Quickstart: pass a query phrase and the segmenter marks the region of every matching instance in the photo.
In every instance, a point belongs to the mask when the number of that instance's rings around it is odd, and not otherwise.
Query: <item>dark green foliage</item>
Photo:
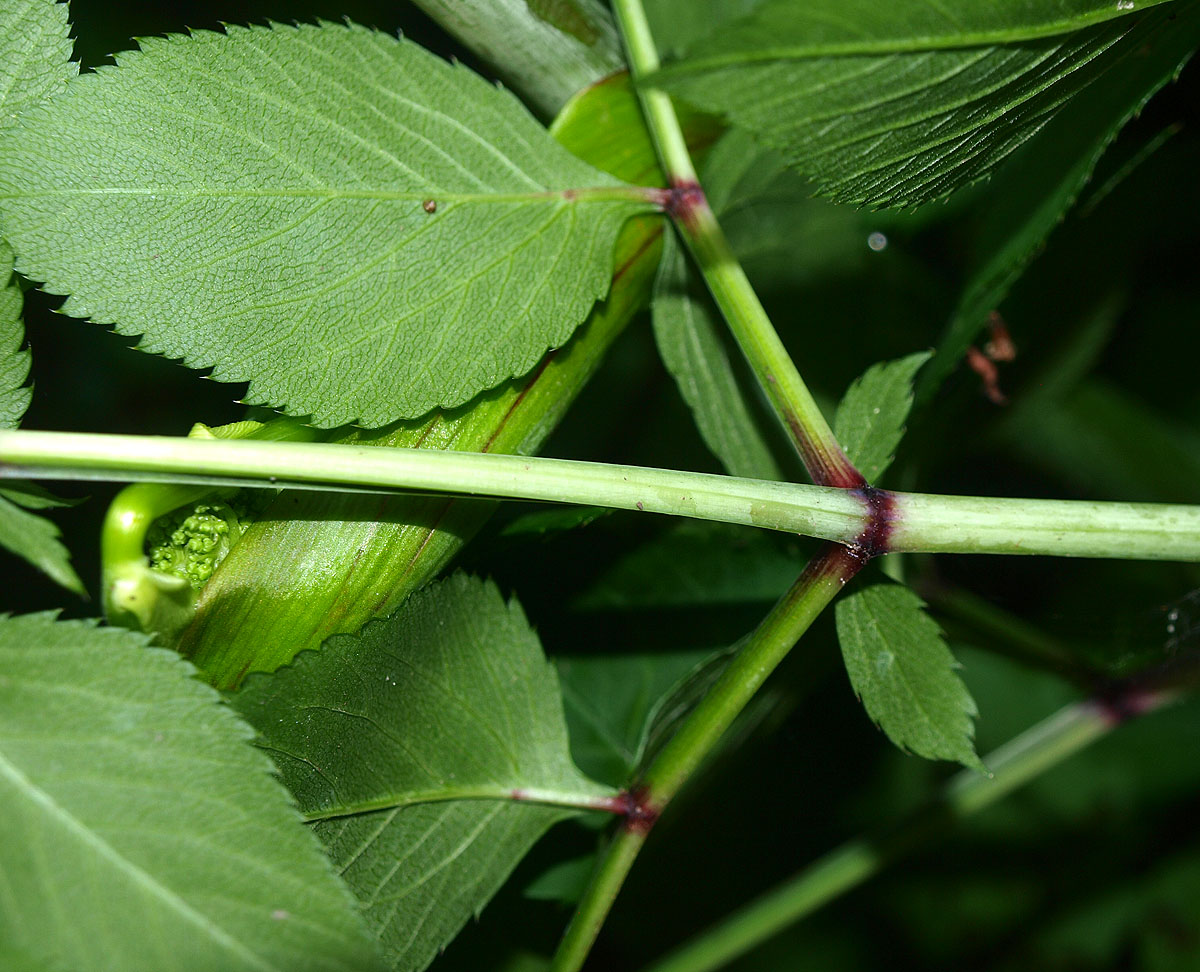
[[[0,967],[21,972],[104,969],[373,968],[349,887],[392,968],[441,972],[540,972],[615,825],[583,805],[621,809],[652,756],[713,686],[735,648],[793,581],[817,544],[755,531],[590,509],[506,507],[465,557],[470,571],[413,596],[396,616],[251,680],[224,705],[179,662],[138,636],[45,617],[0,621],[0,783],[10,789],[0,865]],[[943,4],[873,0],[657,0],[649,4],[670,90],[734,122],[700,166],[711,202],[803,375],[867,480],[910,491],[1198,503],[1200,460],[1195,214],[1200,211],[1200,75],[1185,63],[1200,30],[1196,3],[963,3],[952,31]],[[0,292],[0,425],[183,433],[191,422],[232,419],[235,396],[336,421],[381,421],[453,401],[465,409],[415,420],[403,445],[492,449],[488,434],[464,444],[443,431],[475,402],[488,422],[529,400],[513,384],[471,399],[563,344],[608,286],[613,237],[639,203],[520,198],[473,222],[466,200],[404,198],[403,227],[351,202],[265,261],[233,251],[281,213],[227,209],[163,231],[193,200],[159,204],[153,226],[104,200],[48,202],[29,186],[120,177],[132,151],[228,187],[260,163],[271,180],[297,175],[255,140],[270,127],[235,111],[228,119],[263,155],[230,153],[186,126],[216,119],[183,52],[240,53],[278,121],[315,97],[324,124],[380,135],[371,73],[353,63],[381,47],[461,98],[473,160],[494,158],[470,133],[494,124],[550,190],[617,184],[552,143],[512,96],[416,50],[412,27],[446,52],[471,57],[407,7],[373,2],[194,4],[182,21],[139,20],[134,5],[73,3],[86,64],[102,60],[99,35],[161,34],[22,123],[13,118],[68,84],[66,5],[28,0],[0,11],[0,70],[32,82],[0,117],[4,147],[37,130],[38,143],[0,160],[2,217],[25,270]],[[1109,699],[1113,721],[1136,710],[1137,689],[1177,683],[1182,701],[1124,726],[974,818],[921,831],[887,873],[731,966],[743,970],[867,968],[1162,972],[1200,968],[1197,701],[1200,568],[1191,565],[905,555],[869,567],[799,645],[658,823],[590,962],[595,969],[639,969],[849,837],[885,831],[937,791],[954,759],[967,765],[1079,698]],[[795,479],[801,471],[679,250],[664,264],[655,325],[629,328],[543,451],[550,455]],[[266,513],[216,495],[159,523],[150,557],[204,593],[240,598],[243,637],[268,640],[335,589],[321,618],[387,599],[382,585],[341,586],[378,529],[446,532],[435,573],[486,515],[448,523],[435,500],[374,506],[280,494]],[[488,39],[468,45],[532,107],[546,115],[620,48],[605,5],[579,0],[488,0]],[[444,351],[434,363],[392,346],[415,291],[380,254],[426,259],[451,304],[475,285],[463,267],[488,255],[483,242],[459,252],[454,233],[407,251],[400,233],[456,217],[512,243],[541,216],[564,234],[544,250],[516,245],[469,314],[428,315],[420,348]],[[356,548],[282,551],[272,569],[305,579],[277,602],[252,582],[255,564],[219,565],[241,530],[309,536],[288,508],[333,509]],[[186,909],[123,891],[139,853],[184,900],[227,917],[242,966],[197,951],[169,922]],[[585,127],[624,152],[611,166],[629,181],[657,183],[632,97],[619,92]],[[7,480],[0,495],[0,540],[14,515],[39,523],[33,563],[78,587],[42,511],[58,501]],[[70,293],[67,312],[111,322],[143,347],[253,383],[245,397],[57,316],[37,276]],[[393,140],[327,142],[299,129],[282,140],[334,182]],[[543,63],[503,36],[517,22],[569,38],[580,59],[536,91]],[[283,273],[306,272],[322,345],[271,297]],[[241,275],[174,277],[161,266],[216,239]],[[72,549],[85,550],[102,512],[100,504],[57,513]],[[262,910],[259,892],[280,874],[313,923]],[[326,42],[347,58],[335,71],[313,72],[295,39]],[[948,203],[884,214],[814,199],[812,178],[833,197],[897,207],[949,196]],[[319,254],[380,275],[329,291]],[[308,821],[298,821],[241,718],[250,721]],[[3,587],[8,610],[39,596],[28,571]],[[262,25],[344,15],[381,28]],[[1016,359],[986,347],[988,321],[1005,323]],[[7,18],[33,10],[47,19],[38,30],[6,31]],[[539,389],[547,415],[565,392],[552,375]],[[184,40],[184,26],[259,23]],[[107,147],[85,157],[67,120]],[[555,790],[567,806],[513,796],[523,789]]]

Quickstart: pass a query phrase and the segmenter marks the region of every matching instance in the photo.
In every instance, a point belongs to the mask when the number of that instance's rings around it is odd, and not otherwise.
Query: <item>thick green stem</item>
[[[615,836],[579,904],[553,962],[552,972],[576,972],[581,968],[654,822],[701,762],[712,751],[729,726],[810,625],[863,563],[841,547],[831,545],[813,559],[792,587],[747,640],[724,673],[652,763],[631,795],[635,798],[623,829]]]
[[[0,476],[265,486],[346,491],[432,493],[584,504],[705,519],[802,534],[857,547],[864,556],[893,551],[944,553],[995,553],[1200,561],[1200,506],[944,496],[778,483],[699,473],[519,456],[416,449],[387,450],[353,445],[18,431],[0,431]]]
[[[815,483],[845,487],[861,486],[865,482],[841,448],[775,330],[727,240],[701,189],[675,110],[667,93],[647,85],[637,87],[648,127],[654,139],[670,188],[665,204],[731,330],[762,387]],[[660,60],[640,0],[615,0],[614,7],[625,43],[631,72],[636,81],[658,69]]]
[[[718,475],[519,456],[419,449],[382,449],[342,444],[303,444],[241,440],[202,440],[166,437],[19,431],[0,431],[0,474],[53,478],[82,478],[326,489],[432,493],[573,503],[701,518],[799,533],[850,543],[862,530],[868,514],[862,498],[846,490],[734,478]]]
[[[991,804],[1098,740],[1120,724],[1121,718],[1109,704],[1087,700],[1062,709],[992,753],[985,761],[992,774],[986,777],[973,770],[962,771],[948,782],[939,800],[903,821],[899,826],[876,837],[861,838],[846,843],[651,966],[646,972],[710,972],[727,964],[780,931],[869,879],[892,861],[945,830],[948,825]],[[1136,712],[1153,711],[1175,697],[1165,692],[1138,697]]]

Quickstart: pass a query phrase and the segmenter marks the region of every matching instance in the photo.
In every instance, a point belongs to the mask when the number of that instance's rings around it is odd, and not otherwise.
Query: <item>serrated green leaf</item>
[[[57,496],[41,485],[30,481],[20,480],[6,480],[4,486],[0,486],[0,496],[9,499],[27,509],[52,509],[76,506],[85,500]]]
[[[69,552],[59,541],[60,532],[54,524],[21,508],[41,509],[64,504],[31,484],[15,482],[0,491],[0,546],[29,562],[63,587],[82,595],[86,589],[70,564]],[[0,274],[8,276],[0,292],[0,428],[16,428],[30,401],[31,389],[25,385],[30,365],[30,353],[22,348],[24,333],[21,317],[22,299],[20,289],[12,275],[12,253],[6,242],[0,239]]]
[[[672,235],[667,233],[652,303],[652,321],[656,344],[665,367],[674,378],[682,396],[691,411],[704,442],[731,475],[775,481],[784,477],[749,409],[720,336],[721,322],[709,297],[691,271],[684,252]]]
[[[31,399],[31,388],[26,385],[30,367],[30,352],[22,347],[24,340],[24,329],[21,315],[23,304],[22,294],[12,272],[13,254],[7,243],[0,239],[0,276],[5,279],[0,291],[0,429],[16,429]]]
[[[414,595],[391,620],[370,623],[359,636],[338,636],[272,676],[254,675],[234,698],[234,705],[257,727],[280,772],[355,893],[396,969],[422,970],[472,915],[479,912],[542,832],[578,807],[608,800],[615,792],[583,777],[571,761],[557,679],[517,603],[506,603],[493,584],[460,575]]]
[[[1166,83],[1174,79],[1200,43],[1200,6],[1189,4],[1169,21],[1156,19],[1153,29],[1141,30],[1137,56],[1125,58],[1065,106],[1038,137],[1020,150],[997,174],[988,195],[1003,204],[988,206],[975,250],[980,254],[931,365],[921,377],[918,396],[928,398],[956,365],[1005,296],[1089,183],[1098,161],[1122,129]]]
[[[71,565],[69,551],[60,541],[60,530],[48,519],[26,511],[9,497],[15,493],[5,490],[6,495],[0,495],[0,546],[28,562],[61,586],[82,596],[86,596],[86,588]]]
[[[954,670],[957,666],[935,622],[925,613],[922,601],[909,589],[895,584],[875,584],[849,594],[836,603],[837,631],[851,685],[871,717],[898,747],[926,758],[953,760],[974,768],[983,769],[973,746],[973,717],[977,714],[974,700]]]
[[[903,437],[906,421],[913,402],[913,378],[930,356],[931,352],[920,352],[893,361],[876,363],[851,384],[838,407],[834,429],[836,437],[851,461],[870,483],[875,483],[894,460],[894,451]]]
[[[50,948],[75,972],[146,972],[372,970],[380,967],[357,910],[270,772],[270,762],[248,744],[252,732],[221,702],[216,692],[192,678],[194,669],[171,652],[147,647],[146,637],[85,622],[56,622],[49,614],[0,619],[0,861],[0,938],[28,951]]]
[[[6,0],[0,8],[0,130],[8,128],[24,110],[61,92],[67,81],[76,75],[77,65],[70,61],[72,45],[69,35],[68,5],[50,0]]]
[[[891,4],[862,0],[857,10],[823,9],[825,4],[768,3],[742,21],[692,48],[687,58],[665,68],[651,80],[707,110],[720,112],[786,153],[790,163],[815,180],[822,192],[842,201],[878,206],[908,207],[935,199],[981,177],[1043,125],[1060,106],[1124,55],[1138,49],[1137,17],[1104,22],[1128,12],[1124,6],[1081,0],[1068,6],[1047,2],[1013,5],[978,2],[954,11],[926,3]]]
[[[650,208],[636,192],[564,151],[510,94],[404,40],[355,26],[245,27],[142,41],[142,51],[118,56],[119,66],[75,79],[63,95],[32,111],[0,143],[0,215],[22,272],[69,296],[64,311],[143,336],[139,347],[212,370],[218,381],[250,381],[248,400],[311,415],[321,427],[356,421],[373,426],[457,404],[530,369],[548,348],[563,344],[609,286],[615,237],[627,217]]]

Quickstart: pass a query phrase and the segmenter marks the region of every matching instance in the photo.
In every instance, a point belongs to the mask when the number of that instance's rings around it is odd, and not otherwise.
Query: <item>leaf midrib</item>
[[[681,79],[727,68],[778,61],[809,60],[830,57],[875,56],[1013,44],[1071,33],[1133,13],[1129,10],[1114,14],[1097,10],[1094,14],[1012,30],[975,31],[954,34],[817,44],[794,44],[686,58],[664,66],[649,79],[652,83],[660,79]],[[1157,5],[1171,0],[1157,0]],[[1143,12],[1148,4],[1137,11]]]
[[[434,789],[397,791],[366,800],[342,803],[335,807],[302,811],[303,819],[309,823],[341,819],[373,812],[401,810],[416,805],[472,800],[559,807],[580,810],[608,810],[603,801],[619,796],[616,789],[598,786],[595,790],[564,790],[536,787],[525,787],[495,783],[444,787]]]
[[[448,192],[435,189],[420,190],[346,189],[324,187],[275,189],[233,189],[219,187],[183,190],[177,187],[137,187],[57,188],[45,190],[0,193],[0,200],[15,200],[77,196],[140,196],[182,198],[302,198],[362,199],[389,201],[436,202],[439,207],[444,203],[523,204],[533,202],[549,202],[554,204],[613,203],[637,203],[649,208],[655,205],[655,196],[660,191],[638,187],[587,187],[525,192],[470,193]]]

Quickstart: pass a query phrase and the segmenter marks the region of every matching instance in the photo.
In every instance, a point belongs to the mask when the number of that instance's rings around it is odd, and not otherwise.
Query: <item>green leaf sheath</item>
[[[406,41],[358,27],[325,24],[146,39],[115,66],[77,79],[52,103],[34,110],[0,142],[0,215],[22,272],[69,296],[63,310],[141,336],[140,348],[213,369],[216,380],[249,382],[248,402],[274,405],[327,427],[353,421],[372,426],[458,404],[531,369],[548,349],[564,343],[610,286],[613,242],[628,217],[652,209],[642,193],[581,161],[555,143],[512,95]]]
[[[956,664],[936,624],[925,612],[923,603],[910,589],[895,584],[877,584],[855,591],[838,601],[835,607],[838,635],[851,684],[870,716],[898,747],[927,758],[953,760],[982,770],[973,746],[973,720],[977,708],[964,684],[954,671]]]
[[[571,761],[558,681],[518,604],[505,602],[494,585],[461,574],[414,595],[394,618],[368,625],[359,636],[340,636],[270,676],[254,676],[232,702],[261,732],[259,744],[269,751],[307,818],[318,820],[317,831],[361,902],[395,969],[422,970],[472,915],[478,913],[544,829],[581,806],[607,807],[617,792],[584,778]]]
[[[913,377],[930,357],[930,352],[921,352],[893,361],[876,363],[851,384],[839,405],[834,425],[836,437],[850,459],[869,483],[875,483],[890,465],[905,430],[904,424],[913,404]]]
[[[930,366],[923,372],[918,387],[918,398],[927,399],[957,364],[1011,288],[1091,180],[1096,164],[1121,130],[1163,86],[1174,79],[1200,43],[1200,5],[1189,3],[1172,8],[1173,18],[1150,17],[1136,29],[1128,44],[1136,44],[1136,56],[1126,57],[1068,103],[1035,139],[1028,142],[997,174],[988,192],[1005,204],[988,208],[974,251],[981,255],[972,269],[962,295]]]
[[[247,745],[252,733],[211,689],[192,678],[193,668],[172,653],[147,647],[145,636],[83,622],[56,622],[48,614],[0,619],[0,843],[7,857],[0,886],[0,939],[33,952],[49,948],[73,972],[184,972],[210,970],[361,972],[382,968],[352,898],[337,880],[316,841],[304,829],[265,756]]]
[[[805,4],[767,4],[737,28],[726,29],[653,77],[653,82],[705,109],[722,113],[786,154],[790,163],[815,180],[820,190],[838,200],[870,205],[908,207],[941,197],[983,175],[1042,126],[1069,99],[1136,46],[1137,16],[1108,20],[1126,11],[1115,4],[997,4],[981,1],[951,15],[942,7],[923,4],[861,3],[871,16]],[[813,19],[824,18],[827,29],[813,33]]]
[[[554,116],[571,96],[603,76],[617,72],[624,66],[619,41],[609,10],[598,0],[415,0],[417,5],[496,70],[500,78],[543,116]]]

